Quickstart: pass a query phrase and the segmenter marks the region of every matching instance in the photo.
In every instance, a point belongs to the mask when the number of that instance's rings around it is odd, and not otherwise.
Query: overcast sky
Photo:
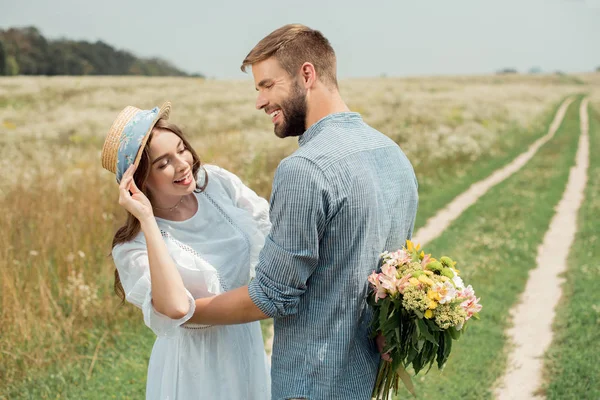
[[[600,0],[413,0],[367,1],[363,0],[237,1],[174,0],[161,2],[146,0],[0,0],[0,28],[34,25],[48,38],[67,38],[93,41],[100,40],[143,57],[158,56],[167,59],[187,72],[199,72],[214,78],[241,78],[245,76],[239,69],[240,62],[258,40],[284,24],[298,22],[319,30],[331,41],[338,58],[339,77],[393,76],[492,73],[499,69],[509,67],[524,71],[536,66],[545,71],[583,72],[593,70],[600,65]]]

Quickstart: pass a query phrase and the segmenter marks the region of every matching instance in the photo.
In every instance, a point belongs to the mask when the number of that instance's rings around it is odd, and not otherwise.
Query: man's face
[[[271,116],[275,134],[281,138],[302,135],[306,129],[306,119],[307,109],[305,89],[301,86],[299,77],[295,76],[291,77],[280,65],[276,59],[272,57],[266,60],[253,64],[252,69],[255,85],[258,95],[256,103],[256,108],[264,111]]]

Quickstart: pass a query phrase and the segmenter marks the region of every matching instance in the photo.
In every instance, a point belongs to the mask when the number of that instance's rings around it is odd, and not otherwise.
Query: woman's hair
[[[195,180],[197,181],[197,175],[199,170],[202,166],[200,159],[185,137],[181,129],[174,124],[169,123],[164,119],[159,119],[155,125],[144,148],[139,164],[134,175],[134,181],[138,188],[151,200],[151,197],[146,184],[151,171],[149,149],[153,134],[155,129],[165,129],[175,134],[180,138],[187,149],[191,152],[193,159],[192,171]],[[139,220],[127,211],[127,218],[125,224],[117,230],[112,242],[112,248],[119,244],[131,241],[139,233],[141,228]],[[115,275],[114,289],[115,293],[121,298],[122,302],[125,300],[125,292],[122,286],[117,268],[115,268],[114,277]],[[205,178],[203,186],[195,188],[195,192],[199,193],[203,191],[208,183],[208,176],[205,172]]]

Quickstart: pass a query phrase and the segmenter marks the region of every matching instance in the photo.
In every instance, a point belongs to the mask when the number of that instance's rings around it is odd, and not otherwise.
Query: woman
[[[188,323],[195,313],[195,299],[212,296],[247,284],[270,226],[268,215],[268,203],[243,184],[235,175],[215,166],[203,165],[179,129],[167,121],[170,110],[170,102],[159,109],[142,110],[129,106],[122,111],[112,125],[102,149],[102,166],[116,175],[120,193],[119,202],[128,212],[127,222],[114,236],[112,254],[116,265],[115,292],[142,310],[145,324],[158,335],[149,362],[146,392],[146,399],[270,399],[269,369],[258,323],[227,326],[210,326]]]

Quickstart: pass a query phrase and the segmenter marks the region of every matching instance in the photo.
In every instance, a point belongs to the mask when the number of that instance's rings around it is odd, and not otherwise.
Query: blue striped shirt
[[[264,313],[274,318],[274,338],[272,358],[272,399],[304,398],[313,400],[324,399],[370,399],[380,358],[373,340],[369,339],[369,329],[372,313],[366,302],[368,290],[367,276],[376,269],[380,252],[400,248],[411,236],[418,204],[417,183],[412,166],[397,144],[381,133],[367,125],[357,113],[346,112],[329,115],[311,126],[299,139],[300,148],[280,163],[274,178],[270,209],[272,228],[260,255],[255,278],[249,285],[250,298]]]

